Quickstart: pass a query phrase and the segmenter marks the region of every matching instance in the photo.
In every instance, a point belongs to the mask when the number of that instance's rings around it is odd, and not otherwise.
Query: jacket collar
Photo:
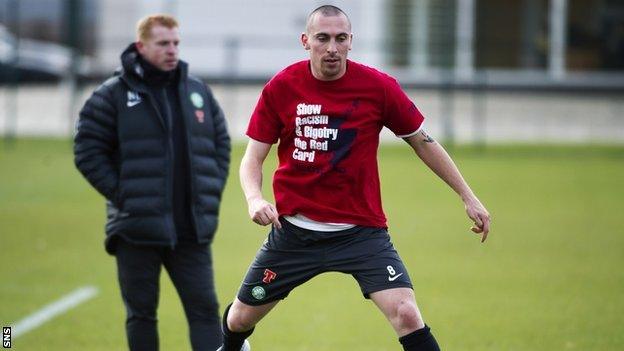
[[[121,55],[121,66],[115,71],[115,75],[119,75],[133,90],[147,92],[147,85],[145,79],[145,70],[141,63],[140,55],[136,47],[135,43],[130,43]],[[188,74],[188,64],[181,59],[178,64],[179,76],[179,81],[181,82],[186,81]]]

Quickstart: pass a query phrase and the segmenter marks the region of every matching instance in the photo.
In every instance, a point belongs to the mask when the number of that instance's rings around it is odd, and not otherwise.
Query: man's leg
[[[439,351],[440,349],[435,339],[428,328],[425,324],[416,303],[413,290],[409,288],[395,288],[375,292],[370,294],[371,299],[384,314],[398,335],[399,339],[405,351]]]
[[[245,277],[235,300],[225,311],[222,324],[224,339],[223,351],[239,351],[246,338],[251,335],[255,326],[280,300],[285,298],[293,289],[307,281],[322,271],[323,263],[324,247],[317,244],[309,239],[312,232],[297,227],[282,219],[282,229],[277,229],[273,227],[267,239],[258,252]]]
[[[222,329],[223,331],[223,347],[218,351],[240,351],[245,339],[251,335],[256,324],[265,316],[269,313],[272,308],[276,306],[279,300],[262,305],[256,306],[248,305],[235,298],[234,302],[226,308],[224,312]]]
[[[126,330],[129,348],[134,351],[139,350],[158,350],[158,337],[156,311],[158,303],[159,289],[159,279],[161,264],[160,248],[136,246],[120,239],[115,253],[118,269],[118,276],[122,297],[127,311]]]
[[[384,314],[398,335],[405,351],[440,351],[437,343],[424,323],[415,301],[411,280],[407,271],[386,230],[382,228],[371,228],[361,227],[356,235],[338,244],[335,250],[330,251],[332,261],[330,268],[334,270],[352,274],[358,282],[365,298],[370,298]]]
[[[188,322],[192,348],[196,351],[208,350],[213,351],[220,346],[222,341],[220,324],[219,307],[215,290],[211,251],[208,244],[181,243],[173,250],[168,250],[165,256],[164,264],[177,290],[183,305]]]

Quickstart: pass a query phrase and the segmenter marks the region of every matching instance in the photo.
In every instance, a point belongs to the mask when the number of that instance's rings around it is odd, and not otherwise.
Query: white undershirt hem
[[[313,220],[303,215],[299,214],[296,214],[292,216],[283,216],[283,218],[292,224],[305,229],[309,230],[327,232],[332,232],[346,230],[355,227],[355,224],[339,223],[335,223],[321,222]]]

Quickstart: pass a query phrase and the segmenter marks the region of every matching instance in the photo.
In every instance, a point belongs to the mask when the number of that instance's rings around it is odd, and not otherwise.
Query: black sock
[[[223,315],[222,322],[223,344],[222,351],[240,351],[241,348],[246,338],[250,336],[253,332],[254,328],[248,331],[242,332],[234,332],[230,330],[227,325],[227,318],[231,304],[226,307]]]
[[[425,327],[421,329],[415,331],[399,338],[399,342],[403,345],[403,349],[406,351],[440,351],[439,345],[432,334],[431,335],[430,329],[426,324]]]

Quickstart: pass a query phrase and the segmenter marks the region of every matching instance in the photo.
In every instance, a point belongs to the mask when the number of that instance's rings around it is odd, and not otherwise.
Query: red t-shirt
[[[273,178],[273,186],[277,209],[280,215],[301,214],[316,221],[332,223],[346,223],[365,226],[386,227],[386,218],[382,208],[377,160],[380,130],[385,126],[399,136],[410,135],[419,129],[424,119],[422,115],[402,90],[395,79],[373,68],[348,60],[346,73],[339,80],[323,81],[313,78],[307,60],[293,64],[277,74],[264,87],[247,129],[247,135],[257,141],[272,144],[279,140],[278,152],[279,164]]]

